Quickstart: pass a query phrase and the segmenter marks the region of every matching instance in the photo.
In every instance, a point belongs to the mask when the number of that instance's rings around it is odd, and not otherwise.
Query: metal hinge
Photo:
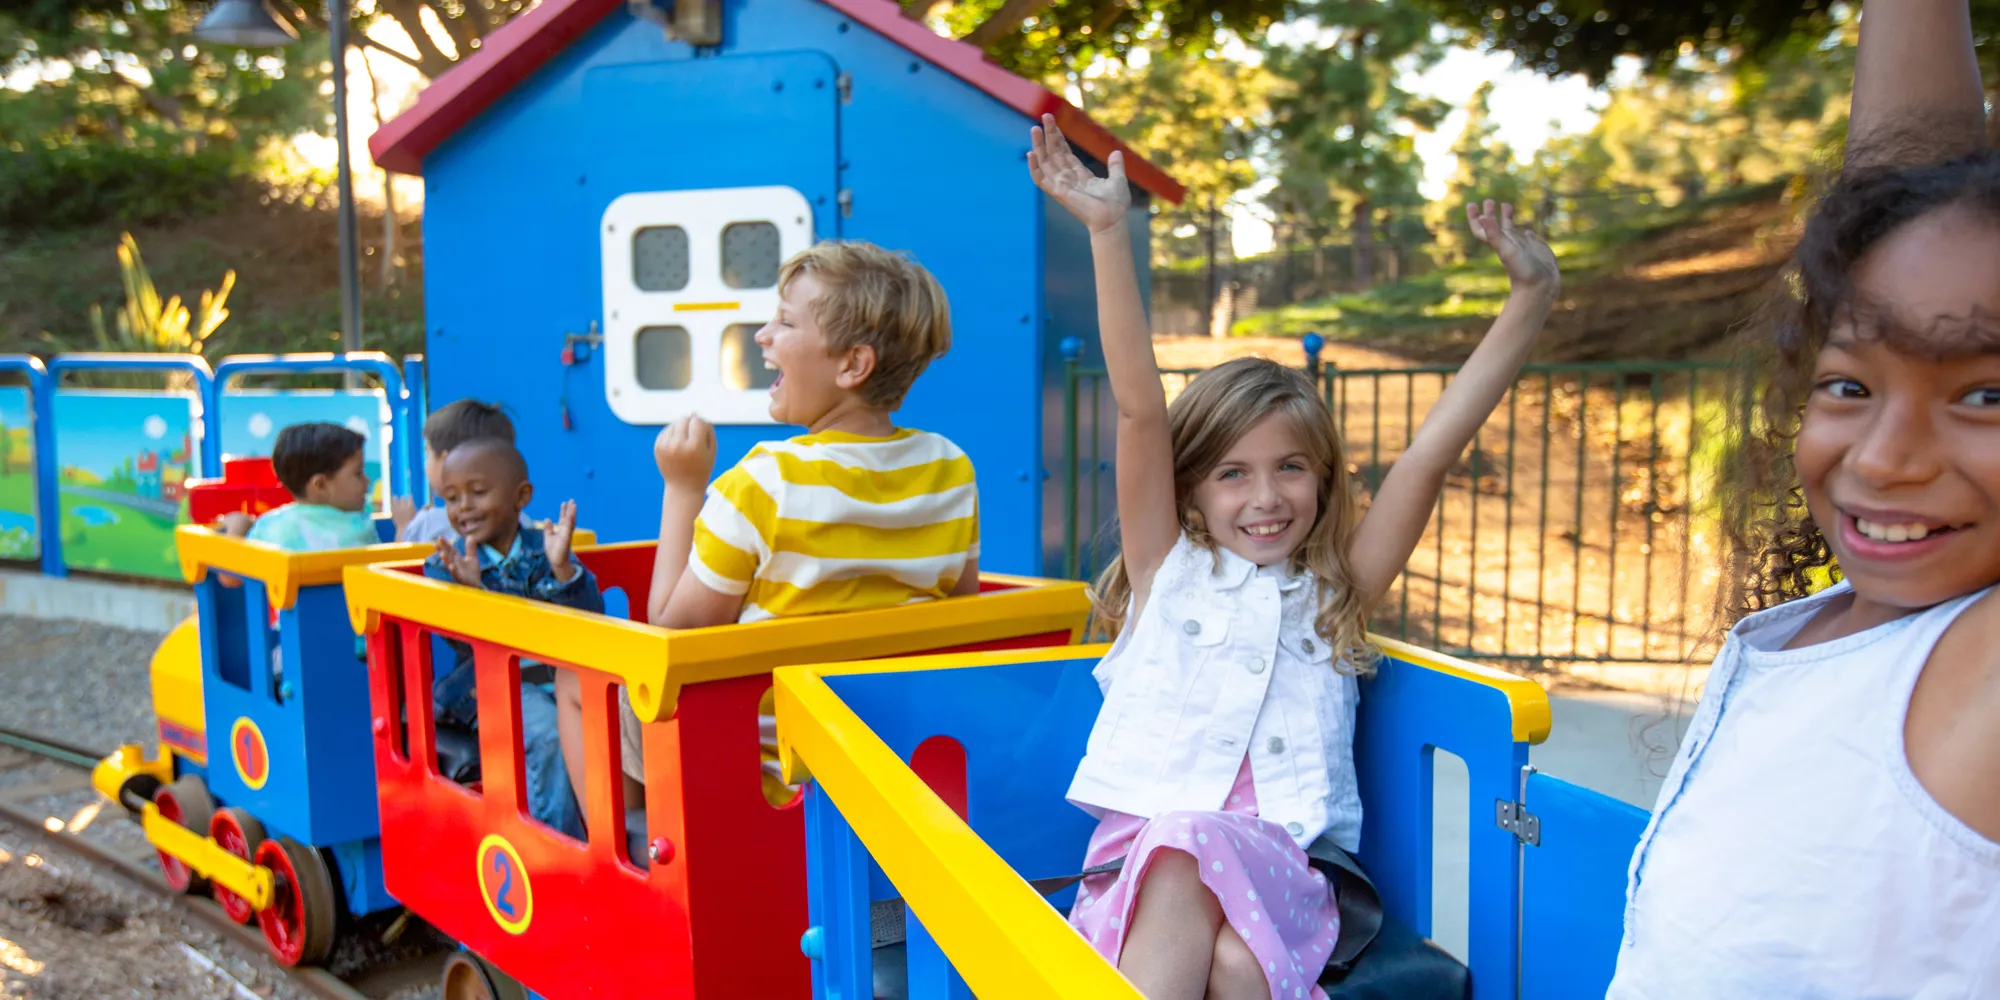
[[[852,77],[850,72],[842,71],[836,75],[836,89],[839,100],[842,105],[850,104],[852,100]]]
[[[1540,820],[1521,803],[1504,800],[1496,800],[1496,825],[1514,835],[1517,840],[1531,846],[1540,846]]]
[[[851,189],[841,189],[837,195],[837,203],[842,218],[851,218],[853,207],[853,195]]]

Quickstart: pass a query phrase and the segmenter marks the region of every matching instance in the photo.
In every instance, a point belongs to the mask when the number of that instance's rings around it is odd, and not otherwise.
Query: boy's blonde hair
[[[948,300],[935,277],[908,256],[862,241],[823,241],[795,255],[780,266],[779,283],[781,291],[800,275],[811,274],[822,288],[810,308],[831,352],[839,353],[863,344],[872,347],[877,358],[874,372],[856,392],[867,404],[889,410],[898,408],[914,382],[932,361],[949,351],[951,335]]]
[[[1168,408],[1175,497],[1181,528],[1193,542],[1220,558],[1218,547],[1191,498],[1196,486],[1223,461],[1230,449],[1253,427],[1271,414],[1282,414],[1297,435],[1319,480],[1317,520],[1289,561],[1292,570],[1309,572],[1320,584],[1320,605],[1315,616],[1314,631],[1336,651],[1335,670],[1346,675],[1370,673],[1378,654],[1366,634],[1367,609],[1355,587],[1347,555],[1360,514],[1339,430],[1321,393],[1303,373],[1271,361],[1255,357],[1233,359],[1196,376]],[[1096,626],[1105,635],[1115,636],[1122,627],[1133,589],[1120,556],[1108,565],[1091,590]]]

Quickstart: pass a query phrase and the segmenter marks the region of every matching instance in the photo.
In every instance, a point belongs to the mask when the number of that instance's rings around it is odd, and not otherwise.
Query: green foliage
[[[61,145],[28,142],[0,157],[0,228],[75,228],[111,219],[126,223],[146,223],[194,217],[211,212],[239,194],[237,175],[243,164],[233,149],[201,148],[185,155],[150,147],[74,142]]]
[[[1124,3],[1101,3],[1076,0],[959,0],[940,7],[936,20],[951,37],[971,40],[1001,65],[1030,78],[1051,81],[1076,78],[1077,72],[1103,58],[1125,63],[1135,49],[1172,49],[1183,57],[1211,48],[1228,36],[1259,38],[1271,25],[1290,17],[1296,5],[1292,0],[1136,0]],[[932,4],[919,1],[917,5],[929,10]]]
[[[177,294],[162,301],[132,235],[123,233],[117,254],[125,290],[125,302],[115,315],[115,334],[105,327],[101,308],[94,303],[90,308],[91,324],[99,350],[132,353],[201,353],[208,339],[229,316],[226,303],[237,277],[233,270],[225,273],[219,290],[201,292],[199,312],[192,316]]]
[[[1356,278],[1369,284],[1377,226],[1410,220],[1424,202],[1418,191],[1421,169],[1412,133],[1433,130],[1448,111],[1440,102],[1417,96],[1399,85],[1406,72],[1420,72],[1440,60],[1445,49],[1433,35],[1426,11],[1408,0],[1325,0],[1307,7],[1303,42],[1266,45],[1267,60],[1279,82],[1272,98],[1271,154],[1278,166],[1275,188],[1266,203],[1280,224],[1302,231],[1315,241],[1338,227],[1344,212],[1356,255]]]
[[[230,178],[249,173],[262,147],[274,140],[329,127],[329,110],[317,91],[327,72],[324,41],[310,37],[299,45],[262,54],[194,44],[192,34],[199,12],[182,2],[110,3],[54,3],[43,0],[0,0],[0,70],[12,85],[0,89],[0,224],[15,228],[62,228],[115,219],[122,224],[203,213],[231,195]]]
[[[1688,56],[1669,68],[1613,89],[1610,101],[1589,134],[1557,138],[1537,154],[1532,170],[1538,217],[1554,214],[1556,231],[1578,231],[1615,222],[1634,205],[1673,205],[1715,190],[1760,186],[1804,175],[1823,165],[1845,137],[1846,94],[1851,84],[1855,24],[1845,20],[1824,40],[1797,38],[1767,52],[1762,61],[1750,64],[1725,56]]]
[[[1513,149],[1498,138],[1498,126],[1492,119],[1490,105],[1493,83],[1483,83],[1471,97],[1465,126],[1450,150],[1458,162],[1444,200],[1429,207],[1436,240],[1445,250],[1462,260],[1469,254],[1486,250],[1471,234],[1465,221],[1466,206],[1489,200],[1518,207],[1520,221],[1528,221],[1525,206],[1530,180],[1529,172],[1517,162]]]
[[[1314,331],[1331,338],[1359,339],[1422,350],[1436,347],[1427,340],[1436,332],[1482,328],[1499,314],[1509,292],[1509,280],[1496,255],[1486,254],[1432,272],[1384,286],[1259,312],[1236,322],[1231,333],[1243,336],[1295,336]],[[1717,197],[1670,207],[1644,208],[1626,204],[1622,221],[1578,232],[1573,237],[1552,239],[1551,246],[1562,263],[1566,289],[1581,286],[1618,264],[1624,248],[1702,218],[1706,212],[1757,197],[1769,197],[1770,187],[1723,193]]]
[[[1198,236],[1173,236],[1206,226],[1210,206],[1221,207],[1258,180],[1250,151],[1269,123],[1268,95],[1272,85],[1271,75],[1259,64],[1221,57],[1217,52],[1188,52],[1158,40],[1109,72],[1089,77],[1081,85],[1087,107],[1119,137],[1145,153],[1187,187],[1188,194],[1181,206],[1157,205],[1165,236],[1157,243],[1156,254],[1162,261],[1200,256],[1206,251]]]

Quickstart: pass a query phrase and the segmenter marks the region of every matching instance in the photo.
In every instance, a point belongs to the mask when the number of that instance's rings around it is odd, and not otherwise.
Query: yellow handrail
[[[1143,1000],[1137,990],[1064,921],[1063,917],[967,826],[825,683],[818,667],[785,667],[774,672],[781,753],[789,780],[809,766],[813,778],[833,801],[973,992],[983,998],[1064,996]],[[929,666],[894,660],[897,669],[927,669],[992,662],[1031,662],[1102,654],[1104,646],[917,658]]]
[[[868,611],[790,618],[685,630],[670,630],[432,580],[408,571],[409,563],[352,565],[345,572],[345,589],[352,626],[361,634],[373,633],[384,613],[444,631],[498,643],[532,658],[611,674],[627,687],[634,713],[644,723],[671,717],[684,685],[769,673],[772,668],[802,661],[861,659],[1050,632],[1064,632],[1076,639],[1090,607],[1082,583],[1006,578],[1022,585],[1016,589]]]

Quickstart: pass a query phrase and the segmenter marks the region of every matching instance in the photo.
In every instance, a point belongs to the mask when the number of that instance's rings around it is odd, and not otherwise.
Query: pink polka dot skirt
[[[1226,919],[1264,967],[1273,1000],[1326,1000],[1316,983],[1338,935],[1339,920],[1332,887],[1281,827],[1260,818],[1247,756],[1222,811],[1169,812],[1149,821],[1126,813],[1107,812],[1092,836],[1083,865],[1087,868],[1125,857],[1121,872],[1088,878],[1081,885],[1069,921],[1109,962],[1118,963],[1140,885],[1155,853],[1163,849],[1181,850],[1195,858],[1204,885],[1217,896]]]

